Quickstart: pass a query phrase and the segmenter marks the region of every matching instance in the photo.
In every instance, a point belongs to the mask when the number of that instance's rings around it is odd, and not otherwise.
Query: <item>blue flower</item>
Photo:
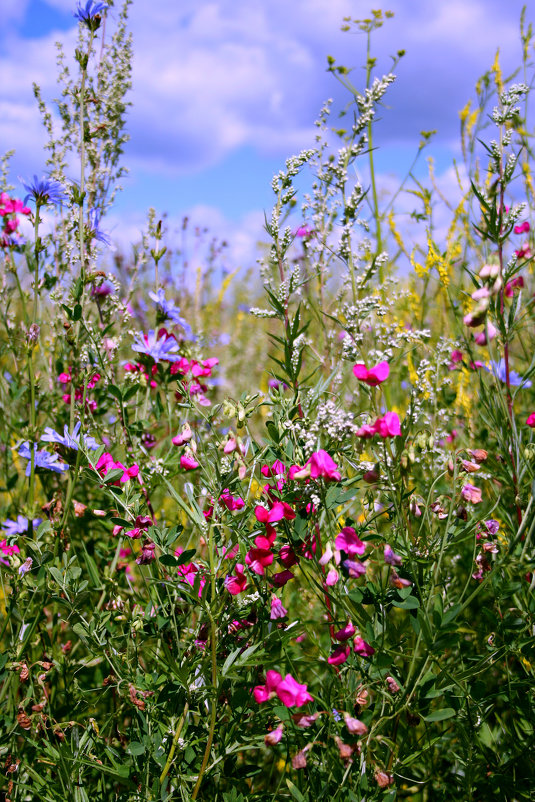
[[[21,515],[18,515],[16,520],[8,519],[1,525],[3,527],[7,536],[15,536],[20,534],[24,534],[28,533],[29,523],[28,519]],[[32,523],[34,530],[38,527],[43,520],[40,518],[35,518]]]
[[[82,440],[82,444],[86,449],[97,450],[100,446],[93,437],[86,435],[82,436],[79,434],[82,422],[78,421],[70,435],[67,425],[64,426],[64,434],[63,436],[50,427],[45,428],[41,441],[56,443],[77,451],[80,445],[80,440]]]
[[[485,365],[485,370],[492,373],[498,380],[504,383],[507,381],[505,360],[501,359],[498,363],[491,361],[489,366]],[[529,389],[532,385],[531,380],[525,379],[511,369],[509,372],[509,382],[511,386],[523,386]]]
[[[93,208],[89,212],[89,225],[92,238],[101,242],[108,247],[112,249],[112,242],[109,233],[100,229],[99,225],[100,221],[100,215],[98,210]]]
[[[68,197],[59,181],[44,176],[39,179],[35,174],[32,182],[27,182],[19,177],[19,180],[28,193],[23,201],[25,205],[30,197],[35,201],[36,205],[45,205],[47,204],[59,206],[68,200]]]
[[[341,720],[341,716],[339,712],[335,709],[332,709],[332,712],[334,720],[338,722],[339,721]]]
[[[74,17],[80,21],[90,25],[100,14],[108,9],[108,6],[106,2],[101,2],[98,0],[87,0],[84,7],[83,2],[78,2],[76,10],[74,13]]]
[[[164,290],[161,288],[156,292],[150,292],[149,296],[158,307],[160,310],[162,315],[173,322],[174,324],[182,326],[188,337],[192,339],[192,329],[185,319],[181,316],[179,307],[175,306],[173,302],[166,299]]]
[[[165,360],[172,362],[176,361],[180,359],[180,355],[174,353],[178,348],[178,342],[172,337],[163,335],[159,340],[158,336],[154,330],[149,330],[148,334],[140,333],[136,334],[136,340],[132,346],[132,349],[137,352],[152,357],[154,361]]]
[[[69,470],[68,465],[59,461],[59,456],[43,450],[37,450],[37,444],[34,442],[35,463],[35,467],[46,469],[59,473]],[[19,455],[29,460],[25,473],[26,477],[31,475],[31,458],[30,443],[27,441],[20,445],[18,452]]]

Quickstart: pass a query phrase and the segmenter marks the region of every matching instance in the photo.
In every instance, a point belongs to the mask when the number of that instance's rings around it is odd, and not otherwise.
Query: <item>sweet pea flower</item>
[[[348,571],[350,577],[354,578],[358,578],[366,573],[366,567],[362,562],[348,559],[342,562],[342,566]]]
[[[280,549],[278,554],[278,558],[281,563],[284,567],[288,569],[299,562],[299,559],[293,550],[291,546],[284,544]]]
[[[247,585],[247,579],[244,573],[244,565],[239,563],[235,567],[235,575],[228,575],[225,579],[225,589],[232,595],[238,595],[246,589]]]
[[[525,284],[522,276],[517,276],[507,283],[504,292],[505,296],[509,298],[513,297],[515,288],[524,288]]]
[[[397,414],[393,412],[386,412],[384,416],[377,419],[374,424],[365,424],[356,431],[356,436],[368,439],[372,438],[375,434],[379,434],[384,439],[387,437],[392,437],[401,435],[401,427],[399,418]]]
[[[287,615],[288,611],[284,607],[281,601],[277,596],[273,596],[271,600],[271,606],[270,619],[275,620],[283,618]]]
[[[276,686],[276,693],[282,703],[287,707],[295,706],[300,707],[308,702],[314,700],[308,691],[306,684],[300,684],[288,673],[285,678]]]
[[[370,657],[375,653],[375,649],[365,641],[361,636],[357,636],[354,641],[354,651],[361,656]]]
[[[186,453],[180,456],[180,466],[185,470],[193,470],[199,468],[199,463],[195,459],[192,453]]]
[[[399,692],[400,688],[399,684],[396,681],[393,677],[389,676],[386,677],[386,682],[388,686],[390,693],[394,694]]]
[[[374,387],[382,383],[388,378],[390,370],[388,362],[384,361],[374,367],[367,369],[363,363],[358,363],[354,365],[353,372],[356,378],[369,386]]]
[[[275,745],[279,743],[283,736],[283,725],[279,724],[277,728],[266,734],[264,740],[266,746],[270,745],[271,746]]]
[[[341,474],[338,472],[336,463],[325,450],[320,449],[312,454],[306,464],[310,464],[310,474],[313,479],[323,478],[328,481],[341,481]]]
[[[355,634],[356,630],[353,624],[349,621],[343,628],[339,630],[334,634],[334,638],[339,641],[343,642],[350,639]]]
[[[355,718],[345,714],[344,719],[345,724],[350,733],[354,735],[365,735],[368,731],[368,727],[361,721]]]
[[[266,684],[257,686],[253,690],[254,697],[257,703],[260,704],[268,700],[274,696],[278,686],[282,681],[282,675],[273,670],[268,670],[266,674]]]
[[[535,428],[535,411],[528,416],[528,417],[526,421],[526,425],[532,428]]]
[[[470,484],[467,484],[462,487],[461,494],[465,500],[475,504],[482,502],[482,490]]]
[[[474,334],[474,339],[477,345],[481,345],[482,346],[486,345],[495,338],[497,334],[497,330],[493,324],[488,320],[486,327],[482,331],[477,334]]]
[[[259,548],[251,548],[247,553],[245,559],[246,564],[256,573],[263,576],[265,573],[265,567],[266,567],[272,564],[274,557],[273,553],[267,549]]]
[[[154,542],[149,541],[145,541],[142,547],[142,550],[136,561],[137,564],[142,565],[149,564],[155,560],[155,550],[156,546]]]
[[[398,566],[402,564],[402,557],[394,552],[392,548],[389,544],[384,544],[384,561],[388,564],[394,566]]]
[[[325,584],[330,587],[334,586],[339,580],[339,575],[336,569],[333,568],[328,571],[326,579]]]
[[[286,583],[294,578],[294,574],[289,570],[285,569],[284,571],[276,573],[271,578],[271,583],[276,587],[283,587]]]
[[[343,527],[335,540],[335,545],[338,550],[343,551],[350,557],[358,556],[362,556],[365,552],[367,545],[365,542],[361,541],[353,527]]]
[[[331,665],[335,665],[335,666],[343,664],[348,659],[350,652],[350,646],[343,646],[339,645],[341,646],[336,646],[332,653],[328,658],[327,662]]]

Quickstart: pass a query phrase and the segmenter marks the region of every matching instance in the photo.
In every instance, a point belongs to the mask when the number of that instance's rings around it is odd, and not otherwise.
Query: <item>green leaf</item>
[[[121,403],[123,398],[120,390],[117,386],[110,384],[107,389],[109,393],[113,396]]]
[[[142,743],[134,741],[129,744],[126,751],[130,754],[134,756],[140,755],[145,752],[145,747]]]
[[[306,802],[306,799],[296,786],[292,782],[292,781],[286,778],[286,783],[291,794],[293,798],[299,802]]]
[[[420,604],[418,599],[410,595],[408,598],[402,601],[394,600],[392,603],[395,607],[408,610],[415,609],[419,608]]]
[[[64,575],[55,567],[50,567],[49,572],[57,583],[61,586],[63,587],[65,580]]]
[[[456,715],[456,711],[452,708],[444,708],[442,709],[436,710],[426,716],[423,717],[425,721],[430,722],[436,722],[448,719]]]

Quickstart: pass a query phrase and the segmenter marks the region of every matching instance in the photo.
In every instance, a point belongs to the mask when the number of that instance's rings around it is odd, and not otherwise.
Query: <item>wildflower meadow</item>
[[[423,131],[413,165],[396,189],[383,190],[374,166],[377,115],[388,118],[388,96],[403,50],[384,66],[374,57],[374,34],[382,25],[396,25],[387,11],[339,23],[367,41],[366,69],[355,71],[328,57],[329,78],[346,99],[339,110],[327,99],[317,118],[315,145],[289,157],[272,180],[273,198],[256,264],[225,272],[218,267],[222,243],[213,243],[192,281],[187,258],[199,235],[185,222],[182,248],[171,242],[163,209],[150,208],[144,233],[129,251],[115,250],[106,222],[124,175],[133,46],[128,26],[129,1],[88,1],[72,5],[79,29],[75,52],[58,51],[58,99],[54,107],[34,88],[48,142],[39,175],[12,176],[6,152],[0,176],[0,410],[0,795],[5,801],[92,802],[307,800],[450,802],[535,799],[535,332],[533,128],[534,38],[528,11],[520,18],[517,72],[503,75],[498,54],[461,111],[456,202],[443,195],[430,163],[424,180],[416,170],[432,147],[433,131]]]

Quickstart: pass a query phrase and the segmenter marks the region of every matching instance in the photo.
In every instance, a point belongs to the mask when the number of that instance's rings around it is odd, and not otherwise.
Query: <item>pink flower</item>
[[[356,435],[367,439],[372,438],[375,434],[379,434],[382,438],[398,436],[401,435],[401,429],[399,417],[395,412],[386,412],[384,416],[376,420],[374,424],[365,424],[356,431]]]
[[[348,559],[342,562],[343,567],[348,571],[350,577],[355,578],[365,575],[366,571],[366,567],[362,562]]]
[[[277,597],[273,596],[271,600],[271,605],[270,620],[276,620],[282,618],[286,616],[288,612],[282,604],[281,600]]]
[[[507,283],[504,292],[506,297],[513,297],[515,288],[522,288],[525,286],[523,276],[517,276]]]
[[[350,646],[344,646],[346,647],[340,645],[335,648],[332,653],[328,658],[327,662],[331,665],[340,665],[344,663],[348,659],[350,652]]]
[[[400,691],[400,687],[399,685],[393,677],[387,675],[386,680],[387,684],[389,688],[390,693],[394,694]]]
[[[266,684],[257,686],[253,690],[253,694],[256,701],[260,704],[266,701],[274,696],[277,688],[282,680],[282,676],[277,672],[273,670],[268,670],[266,676]]]
[[[329,454],[324,450],[321,449],[313,453],[305,465],[310,465],[310,476],[314,479],[323,478],[328,481],[341,481],[341,474],[338,472],[336,464]]]
[[[266,734],[264,739],[266,746],[269,745],[273,746],[279,743],[283,736],[283,726],[281,723],[277,728]]]
[[[483,346],[495,338],[497,334],[497,330],[492,323],[488,320],[486,327],[479,333],[474,335],[474,339],[477,344]]]
[[[346,714],[344,717],[345,724],[350,733],[356,735],[365,735],[368,731],[367,726],[361,721]]]
[[[365,542],[361,541],[353,527],[344,527],[337,536],[335,540],[335,545],[337,549],[342,550],[350,557],[353,557],[357,555],[362,556],[366,549],[367,545]]]
[[[136,477],[139,473],[139,466],[136,464],[127,469],[121,462],[114,462],[112,455],[108,452],[104,452],[99,459],[96,465],[96,469],[100,474],[102,476],[106,476],[110,471],[118,469],[123,471],[123,474],[119,480],[113,483],[116,486],[127,481],[131,478]]]
[[[354,651],[362,656],[370,657],[375,653],[375,649],[368,644],[361,636],[357,636],[354,641]]]
[[[515,250],[515,254],[518,260],[531,259],[533,255],[530,248],[529,242],[526,242],[521,246],[519,250]]]
[[[339,641],[343,642],[351,638],[355,634],[356,630],[354,626],[351,622],[348,622],[345,627],[337,631],[334,635],[335,639]]]
[[[285,678],[277,685],[276,694],[284,705],[288,707],[295,706],[300,707],[313,699],[307,689],[307,684],[300,684],[288,673]]]
[[[261,471],[262,475],[266,477],[270,477],[274,478],[278,476],[284,476],[286,469],[284,464],[280,460],[276,460],[271,467],[267,465],[262,466]]]
[[[232,595],[237,595],[245,590],[247,585],[247,579],[244,573],[244,565],[238,563],[235,567],[235,575],[228,575],[225,579],[225,589]]]
[[[528,416],[526,423],[529,427],[534,428],[535,428],[535,411]]]
[[[528,221],[524,221],[524,222],[514,227],[514,233],[517,234],[528,233],[530,230],[530,224]]]
[[[192,453],[186,453],[180,456],[180,466],[185,470],[193,470],[199,467],[199,463],[195,459]]]
[[[269,524],[275,523],[283,519],[292,520],[296,517],[295,511],[285,502],[275,501],[269,510],[260,504],[255,507],[255,516],[259,522]]]
[[[402,564],[402,556],[395,554],[392,548],[389,544],[384,544],[384,557],[385,563],[393,566],[397,566]]]
[[[388,378],[390,370],[388,362],[384,361],[374,367],[369,369],[366,368],[364,364],[360,363],[354,365],[353,372],[356,378],[372,387],[376,386],[383,382]]]
[[[144,532],[146,532],[150,527],[154,525],[153,521],[150,517],[146,516],[137,516],[135,520],[134,527],[133,529],[126,532],[125,534],[130,537],[136,539],[140,538]],[[113,534],[117,534],[114,529]]]
[[[245,505],[244,500],[240,497],[234,497],[227,488],[221,494],[219,499],[219,503],[226,507],[231,512],[242,509]]]
[[[265,571],[265,567],[272,564],[274,557],[273,553],[267,549],[259,548],[252,548],[247,553],[245,559],[246,564],[249,565],[252,570],[259,575],[264,575]]]
[[[482,502],[482,493],[481,489],[474,486],[470,484],[465,484],[462,489],[461,492],[462,497],[467,501],[471,502],[475,504]]]
[[[330,587],[335,585],[339,580],[339,575],[336,569],[333,568],[328,571],[326,579],[325,584]]]

